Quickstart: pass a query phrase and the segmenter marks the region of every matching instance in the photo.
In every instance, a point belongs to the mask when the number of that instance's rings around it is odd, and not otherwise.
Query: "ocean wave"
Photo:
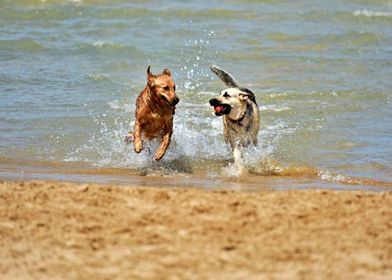
[[[267,34],[267,38],[268,38],[271,40],[278,42],[285,42],[298,41],[303,39],[306,37],[303,35],[293,35],[281,32],[272,32]]]
[[[39,52],[47,50],[47,49],[44,45],[39,42],[35,40],[26,38],[21,38],[23,39],[13,40],[0,40],[0,48],[2,51],[6,50],[10,50],[14,52],[17,51],[35,52]]]
[[[73,45],[72,49],[76,51],[90,52],[93,51],[100,53],[113,54],[117,54],[115,53],[121,54],[132,55],[132,54],[140,56],[144,55],[143,54],[142,52],[138,50],[135,46],[119,43],[114,42],[109,40],[95,40],[97,41],[89,42],[80,42],[74,45]]]
[[[249,10],[245,10],[217,8],[195,9],[173,7],[173,9],[168,11],[163,11],[159,14],[164,17],[174,13],[175,13],[177,17],[189,19],[190,17],[201,18],[209,18],[220,19],[218,18],[226,19],[239,18],[244,19],[252,19],[257,18],[257,14]]]
[[[321,170],[315,167],[311,166],[291,164],[286,166],[280,162],[268,157],[264,157],[259,163],[253,166],[248,168],[247,172],[253,175],[260,176],[274,176],[296,178],[318,178],[322,180],[331,183],[335,183],[345,185],[370,186],[373,187],[392,187],[392,182],[377,180],[372,178],[348,176],[340,174],[335,174],[329,171],[325,170]]]
[[[108,103],[109,107],[114,110],[119,111],[120,111],[123,113],[134,113],[134,104],[129,102],[123,103],[125,102],[119,102],[121,101],[117,99],[109,102]]]
[[[358,177],[347,176],[339,174],[334,174],[329,171],[318,171],[318,176],[323,180],[330,182],[339,183],[349,185],[355,185],[370,186],[391,187],[392,187],[392,182],[381,181],[370,178]]]
[[[97,48],[112,47],[122,48],[125,46],[121,44],[117,45],[116,46],[113,42],[109,41],[97,40],[99,41],[97,41],[91,44],[93,45],[93,46]]]
[[[309,98],[311,99],[323,97],[330,97],[328,98],[334,97],[338,97],[341,93],[334,90],[330,90],[332,91],[327,91],[321,92],[317,91],[307,92],[298,92],[292,91],[276,92],[268,93],[265,97],[272,100],[276,99],[280,100],[281,99],[292,99],[305,98],[303,99]],[[289,110],[291,108],[287,107],[282,107],[284,111],[285,110]]]
[[[74,45],[69,46],[69,50],[71,50],[76,54],[80,55],[83,54],[87,54],[95,55],[93,54],[116,56],[116,55],[123,56],[127,58],[142,58],[147,57],[143,51],[132,45],[124,43],[120,43],[114,42],[110,40],[97,40],[90,42],[82,41],[72,44]],[[122,62],[125,60],[121,60]]]
[[[49,4],[47,5],[56,4],[68,3],[75,4],[79,4],[83,3],[83,0],[20,0],[18,1],[11,1],[14,2],[18,2],[14,4],[17,4],[21,6],[30,5],[40,5]]]
[[[350,31],[345,33],[339,34],[331,34],[319,37],[319,41],[324,44],[341,44],[345,46],[359,47],[362,46],[369,47],[373,45],[378,44],[386,39],[380,34],[375,33],[371,32],[355,31]]]
[[[89,76],[88,77],[93,80],[95,81],[104,80],[110,80],[111,78],[112,77],[108,74],[102,73],[91,73],[87,75]]]
[[[365,9],[362,10],[357,10],[353,12],[353,15],[356,16],[375,17],[392,17],[392,12],[378,12],[372,11]]]
[[[123,44],[119,44],[111,42],[113,41],[97,40],[99,41],[96,41],[91,44],[95,49],[100,50],[109,50],[107,51],[114,50],[120,50],[125,49],[128,47]]]
[[[287,106],[281,106],[270,104],[272,105],[267,105],[259,106],[259,110],[262,111],[266,111],[279,112],[291,110],[291,108]]]
[[[95,82],[99,82],[103,84],[108,83],[115,84],[119,86],[123,86],[123,83],[117,81],[114,79],[116,78],[111,75],[104,73],[90,73],[87,75],[88,79],[89,79]]]

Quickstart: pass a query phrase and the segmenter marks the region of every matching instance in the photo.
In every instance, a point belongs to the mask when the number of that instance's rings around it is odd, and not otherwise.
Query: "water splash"
[[[183,86],[185,91],[194,91],[200,88],[206,80],[210,79],[211,81],[212,77],[208,66],[212,65],[218,53],[212,49],[214,48],[211,46],[215,40],[215,34],[214,30],[203,29],[202,38],[186,40],[184,48],[180,51],[181,55],[186,58],[181,64],[180,71],[185,77]],[[194,25],[191,20],[186,28],[190,33],[193,29]]]

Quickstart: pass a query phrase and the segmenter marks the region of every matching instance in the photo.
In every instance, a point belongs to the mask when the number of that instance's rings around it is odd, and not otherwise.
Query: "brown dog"
[[[139,95],[136,101],[136,105],[134,130],[133,132],[129,132],[125,139],[125,143],[130,143],[133,139],[135,153],[140,153],[143,149],[143,139],[150,140],[160,137],[161,141],[160,146],[155,154],[155,160],[160,160],[164,155],[170,143],[173,130],[173,116],[175,113],[175,107],[179,100],[175,92],[175,84],[168,69],[164,69],[162,74],[158,75],[153,75],[150,71],[150,66],[147,67],[147,84],[146,86]]]

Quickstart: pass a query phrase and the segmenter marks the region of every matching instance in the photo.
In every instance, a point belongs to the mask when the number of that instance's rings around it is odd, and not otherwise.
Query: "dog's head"
[[[176,87],[174,82],[168,69],[163,70],[162,74],[155,75],[150,72],[150,66],[148,66],[147,71],[147,84],[152,94],[154,99],[162,106],[168,106],[175,107],[179,101],[179,99],[175,93]]]
[[[218,97],[209,100],[210,105],[214,107],[215,115],[217,116],[228,115],[229,119],[235,120],[239,119],[247,107],[247,102],[252,102],[256,103],[254,94],[249,90],[245,88],[228,88],[223,90]]]

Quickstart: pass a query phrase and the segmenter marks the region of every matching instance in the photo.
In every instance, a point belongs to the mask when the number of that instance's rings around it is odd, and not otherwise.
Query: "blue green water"
[[[0,178],[63,178],[59,174],[79,174],[89,170],[83,180],[98,180],[96,173],[103,177],[128,172],[135,176],[123,180],[135,180],[139,175],[168,176],[175,179],[200,177],[212,182],[223,177],[231,177],[231,153],[222,136],[222,120],[213,115],[207,101],[225,87],[209,70],[210,64],[216,64],[230,72],[243,85],[255,91],[261,114],[261,128],[258,147],[247,154],[247,164],[251,175],[245,179],[256,183],[287,172],[300,182],[311,177],[311,184],[322,187],[326,183],[359,185],[392,185],[392,1],[233,1],[181,1],[31,0],[9,1],[1,0],[0,5]],[[177,93],[181,100],[175,115],[173,142],[161,163],[152,163],[152,155],[145,153],[137,155],[121,141],[133,122],[136,97],[145,85],[145,74],[148,64],[155,74],[169,67],[177,86]],[[283,180],[279,176],[279,185],[292,184]]]

